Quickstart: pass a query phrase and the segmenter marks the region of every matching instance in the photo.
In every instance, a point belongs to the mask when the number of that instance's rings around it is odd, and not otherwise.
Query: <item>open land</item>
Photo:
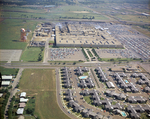
[[[20,49],[24,50],[27,44],[27,42],[31,40],[32,36],[33,35],[29,35],[33,33],[29,33],[27,37],[28,41],[26,42],[20,42],[20,29],[23,28],[30,29],[31,31],[35,29],[36,23],[35,21],[25,21],[18,19],[6,19],[1,22],[0,23],[0,40],[1,44],[0,45],[0,49]]]
[[[29,47],[25,49],[20,59],[21,60],[25,62],[37,62],[42,60],[40,59],[39,61],[39,58],[40,54],[42,58],[44,54],[44,52],[43,50],[42,52],[40,47]]]
[[[27,69],[23,71],[22,77],[20,81],[19,86],[20,90],[27,92],[28,95],[31,96],[35,95],[36,96],[35,105],[35,114],[40,116],[41,119],[51,118],[58,119],[63,118],[67,119],[68,117],[64,114],[62,112],[59,108],[56,101],[56,89],[55,74],[54,76],[55,71],[54,70],[42,69]]]

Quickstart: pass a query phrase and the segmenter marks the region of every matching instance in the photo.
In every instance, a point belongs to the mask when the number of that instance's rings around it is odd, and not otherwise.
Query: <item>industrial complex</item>
[[[142,35],[128,27],[119,24],[90,22],[63,22],[54,24],[47,22],[38,24],[33,32],[33,36],[27,47],[29,49],[32,47],[40,49],[44,51],[44,58],[43,63],[31,63],[34,67],[39,66],[39,67],[45,65],[45,68],[54,68],[55,70],[57,90],[57,101],[62,111],[68,116],[72,118],[80,118],[84,119],[88,118],[97,119],[125,119],[123,118],[139,119],[144,114],[149,115],[150,111],[150,74],[149,70],[142,68],[142,65],[140,61],[148,60],[150,56],[148,42],[149,38]],[[0,55],[4,57],[0,61],[8,61],[7,64],[11,64],[11,61],[19,61],[23,50],[0,50]],[[16,89],[20,93],[17,109],[15,113],[18,117],[24,115],[28,104],[31,100],[30,96],[26,98],[26,93]],[[3,75],[1,83],[2,88],[6,88],[14,85],[18,86],[19,78]],[[21,27],[21,42],[27,42],[27,30]],[[136,62],[128,62],[136,58]],[[112,62],[103,61],[105,58]],[[18,73],[17,77],[21,77],[21,73]],[[134,42],[135,38],[137,38],[137,42]],[[21,69],[23,70],[25,65],[23,65]],[[40,52],[38,56],[42,56]],[[15,62],[12,66],[16,66]],[[139,47],[141,44],[143,48]],[[32,72],[31,76],[35,74]],[[144,40],[147,43],[143,43]],[[116,34],[119,32],[120,35]],[[44,79],[40,80],[43,82]]]
[[[60,23],[55,26],[56,42],[56,46],[65,47],[94,47],[111,48],[123,48],[123,46],[118,40],[111,36],[111,34],[108,30],[108,28],[102,28],[101,26],[94,23],[78,22],[66,22],[64,23]]]

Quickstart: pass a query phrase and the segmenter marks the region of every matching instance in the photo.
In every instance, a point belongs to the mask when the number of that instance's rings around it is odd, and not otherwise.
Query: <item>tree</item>
[[[34,111],[34,108],[30,107],[26,110],[27,114],[29,114],[33,115]]]
[[[114,61],[113,57],[111,60],[110,58],[110,61]]]

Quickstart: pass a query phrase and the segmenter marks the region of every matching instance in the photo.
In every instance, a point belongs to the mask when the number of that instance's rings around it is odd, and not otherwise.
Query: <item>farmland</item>
[[[27,69],[23,71],[23,74],[21,79],[19,85],[20,90],[27,92],[28,97],[29,96],[33,96],[34,95],[36,96],[35,103],[35,110],[34,114],[39,116],[42,119],[47,119],[51,118],[56,119],[65,118],[63,119],[68,119],[68,118],[59,108],[57,104],[56,97],[56,86],[54,74],[55,71],[54,70],[42,69]]]

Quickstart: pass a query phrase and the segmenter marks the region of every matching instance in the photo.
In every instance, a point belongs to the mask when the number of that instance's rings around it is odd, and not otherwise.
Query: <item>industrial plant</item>
[[[94,47],[111,48],[123,48],[123,46],[118,40],[111,36],[111,32],[109,32],[108,28],[104,28],[99,25],[95,24],[97,23],[87,22],[66,22],[64,23],[60,23],[55,26],[56,42],[56,46],[65,47]]]

